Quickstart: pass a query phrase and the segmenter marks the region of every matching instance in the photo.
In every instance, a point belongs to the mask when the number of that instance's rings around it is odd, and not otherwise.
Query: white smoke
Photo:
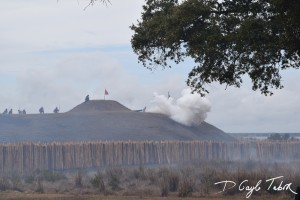
[[[163,95],[159,95],[156,93],[154,93],[154,98],[152,101],[152,106],[149,110],[149,112],[165,114],[175,121],[188,126],[194,126],[199,125],[205,120],[207,116],[207,112],[210,112],[211,105],[208,99],[202,97],[198,94],[192,94],[190,89],[185,89],[181,92],[182,96],[179,99],[175,100],[171,97],[169,98]]]

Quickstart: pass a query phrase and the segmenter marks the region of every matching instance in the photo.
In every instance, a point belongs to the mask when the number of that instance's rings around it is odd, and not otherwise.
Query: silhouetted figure
[[[133,111],[138,112],[145,112],[146,111],[146,107],[142,108],[144,109],[137,110],[133,110]]]
[[[56,114],[60,112],[59,111],[58,107],[56,107],[53,112]]]
[[[8,109],[6,108],[2,114],[8,114]]]
[[[9,114],[13,114],[13,112],[11,108],[8,113]]]
[[[85,98],[85,102],[89,101],[89,96],[88,94]]]
[[[22,114],[22,112],[19,108],[18,110],[18,114]]]
[[[24,108],[22,112],[24,114],[26,114],[26,110]]]
[[[40,114],[44,114],[44,108],[42,106],[39,110]]]
[[[298,186],[296,190],[296,194],[297,193],[295,196],[295,200],[300,200],[300,187]]]

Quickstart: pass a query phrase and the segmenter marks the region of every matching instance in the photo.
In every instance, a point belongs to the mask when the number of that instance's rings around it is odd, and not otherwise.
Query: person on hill
[[[88,94],[85,98],[85,102],[89,101],[89,96]]]
[[[58,107],[56,107],[53,112],[56,114],[60,112],[59,111]]]
[[[13,114],[13,112],[11,108],[8,113],[9,114]]]
[[[39,110],[40,115],[41,114],[44,114],[44,108],[42,106]]]
[[[19,108],[18,110],[18,114],[22,114],[22,112]]]
[[[8,114],[8,109],[6,108],[2,114]]]
[[[26,114],[26,110],[24,108],[22,112],[24,114]]]

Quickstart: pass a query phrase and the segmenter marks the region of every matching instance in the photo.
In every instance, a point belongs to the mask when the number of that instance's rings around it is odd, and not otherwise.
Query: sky
[[[62,112],[66,112],[84,101],[85,96],[89,94],[91,99],[103,99],[105,88],[109,93],[106,99],[115,100],[131,109],[140,109],[146,106],[150,107],[155,93],[167,95],[169,90],[171,96],[175,99],[180,97],[181,91],[187,88],[185,81],[192,67],[193,63],[188,62],[176,65],[169,69],[158,68],[153,71],[146,69],[138,62],[137,57],[132,50],[130,42],[133,32],[128,28],[140,18],[144,1],[138,0],[123,1],[119,0],[111,0],[111,4],[105,5],[98,3],[85,9],[89,2],[88,0],[9,0],[11,1],[0,1],[0,113],[6,108],[12,108],[15,113],[19,109],[26,109],[27,113],[38,113],[38,109],[43,106],[46,112],[51,113],[57,105]],[[230,87],[225,90],[225,86],[214,84],[208,86],[210,94],[206,97],[211,104],[211,109],[207,116],[206,121],[229,133],[290,132],[300,132],[300,84],[299,79],[300,71],[291,69],[282,72],[284,89],[274,91],[274,96],[268,97],[251,90],[251,82],[246,76],[242,88],[234,88]]]

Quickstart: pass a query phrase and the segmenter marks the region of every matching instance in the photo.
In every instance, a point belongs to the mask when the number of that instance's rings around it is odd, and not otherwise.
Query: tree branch
[[[90,0],[89,4],[83,9],[85,10],[90,6],[94,5],[96,2],[97,1],[101,2],[107,6],[108,3],[111,4],[110,0]]]

